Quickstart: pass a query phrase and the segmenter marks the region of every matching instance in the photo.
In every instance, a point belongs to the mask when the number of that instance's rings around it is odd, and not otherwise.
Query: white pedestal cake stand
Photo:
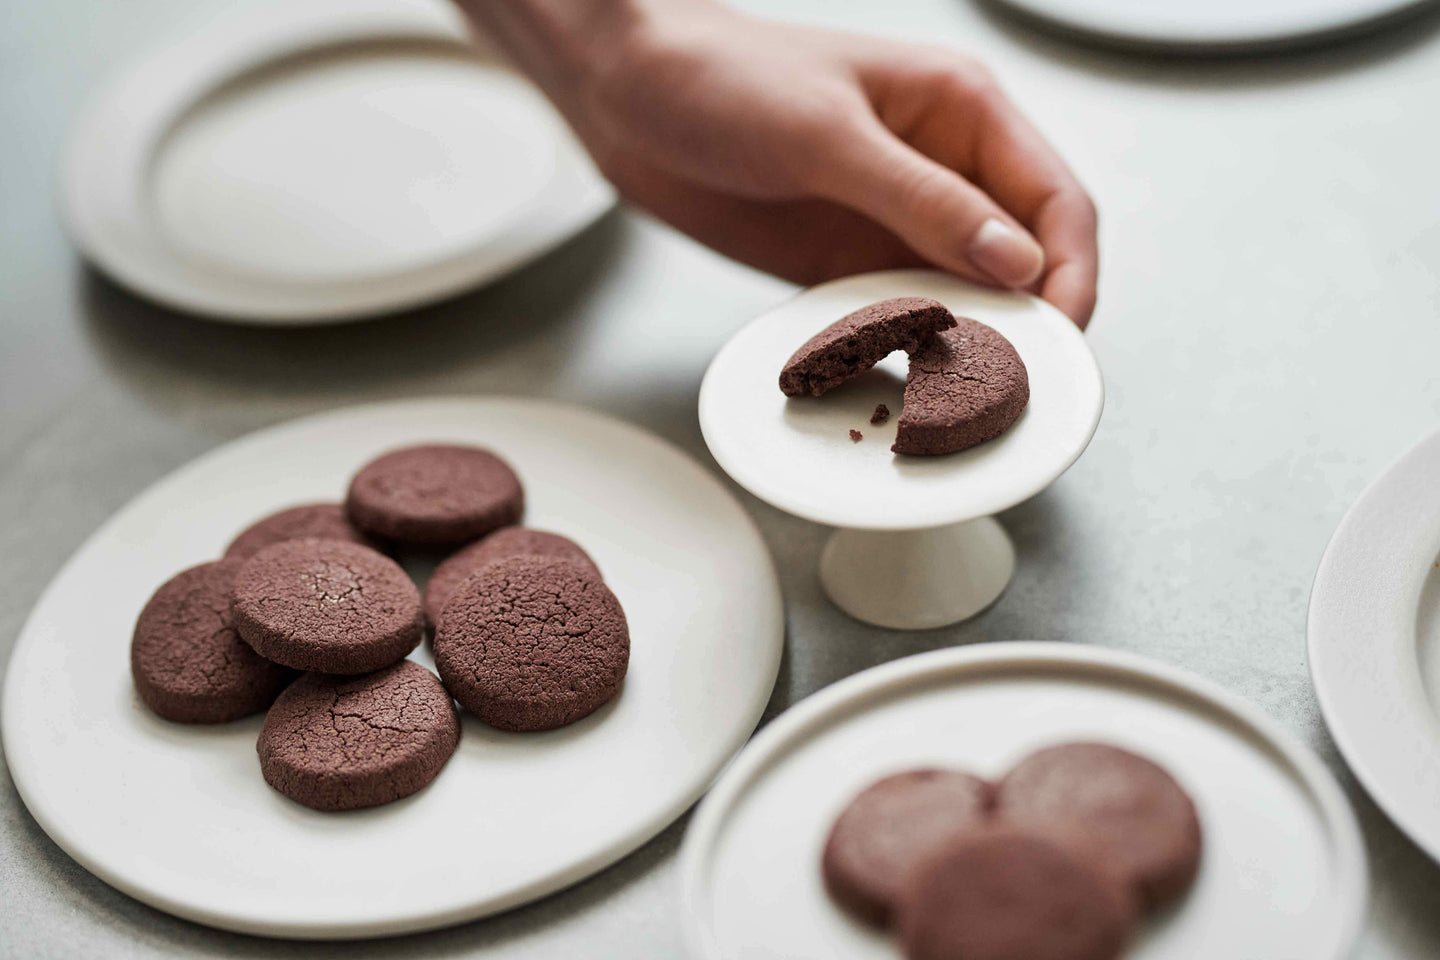
[[[967,619],[994,602],[1014,574],[1014,545],[992,516],[1044,490],[1080,456],[1096,429],[1103,405],[1103,382],[1096,361],[1079,330],[1060,311],[1033,297],[987,290],[935,271],[905,270],[860,275],[814,287],[747,325],[720,350],[708,369],[699,395],[699,417],[705,440],[720,466],[751,493],[788,513],[839,528],[822,551],[819,574],[828,596],[846,613],[869,624],[898,629],[931,629]],[[786,398],[776,385],[780,368],[797,347],[828,324],[868,302],[903,295],[933,296],[956,312],[993,326],[1013,343],[1028,369],[1032,397],[1022,417],[1001,437],[964,452],[940,457],[898,456],[890,452],[900,412],[907,358],[898,352],[866,374],[819,398]],[[890,408],[890,420],[875,426],[869,421],[879,402]]]

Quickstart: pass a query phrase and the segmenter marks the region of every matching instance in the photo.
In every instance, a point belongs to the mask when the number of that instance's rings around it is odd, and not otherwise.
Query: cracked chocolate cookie
[[[1119,882],[1092,861],[1042,835],[999,824],[950,839],[906,875],[899,896],[899,923],[905,955],[912,960],[1016,960],[1112,960],[1122,953],[1136,922],[1135,903]]]
[[[131,668],[134,684],[142,701],[161,718],[182,723],[222,723],[265,710],[296,673],[263,658],[239,637],[232,624],[229,606],[231,586],[243,561],[231,559],[197,565],[174,576],[155,592],[140,613],[131,642]]]
[[[409,544],[455,544],[477,539],[501,527],[518,523],[523,513],[524,498],[520,481],[511,468],[495,454],[477,447],[437,444],[403,448],[380,456],[361,469],[352,480],[345,503],[348,516],[357,527],[374,536]]]
[[[1199,868],[1202,845],[1201,828],[1193,801],[1168,772],[1144,757],[1104,743],[1069,743],[1040,750],[1023,759],[1002,781],[997,792],[997,814],[1017,824],[1041,831],[1051,831],[1060,839],[1073,837],[1090,846],[1134,884],[1139,897],[1149,906],[1174,900],[1188,890]]]
[[[341,503],[312,503],[281,510],[258,521],[240,533],[225,550],[225,558],[248,558],[268,546],[286,540],[307,538],[341,540],[373,546],[369,539],[349,522]]]
[[[907,871],[942,841],[982,826],[988,818],[993,789],[988,782],[963,772],[937,769],[919,769],[884,777],[858,794],[838,817],[829,834],[822,858],[823,879],[830,895],[857,918],[882,926],[890,920],[901,881]]]
[[[368,673],[394,663],[414,649],[424,634],[419,592],[398,564],[366,546],[335,540],[299,539],[268,546],[244,562],[235,579],[231,604],[233,622],[241,637],[265,658],[294,668],[336,674]]]
[[[617,694],[627,672],[630,645],[627,624],[621,605],[593,568],[568,560],[538,557],[514,557],[488,564],[464,580],[444,606],[434,644],[435,662],[446,687],[460,704],[490,726],[513,731],[539,731],[563,726],[585,717]]]
[[[1023,362],[1009,341],[994,329],[968,318],[958,318],[958,326],[941,332],[912,355],[893,450],[899,454],[940,455],[961,451],[999,436],[1019,418],[1029,400],[1028,374]]]
[[[308,673],[285,690],[268,712],[256,746],[265,782],[292,800],[320,811],[339,811],[379,805],[411,795],[433,781],[454,751],[461,731],[450,696],[433,673],[412,661],[405,661],[357,678]]]
[[[470,574],[489,563],[514,556],[540,556],[572,560],[594,570],[598,577],[599,571],[590,557],[580,546],[562,535],[523,527],[505,527],[458,551],[437,566],[424,591],[424,608],[429,627],[433,630],[438,626],[440,612],[454,591]]]
[[[788,396],[818,396],[872,367],[882,359],[898,349],[912,354],[939,331],[955,326],[955,319],[943,304],[926,297],[900,297],[873,303],[851,313],[827,327],[803,344],[783,366],[779,379],[780,390]]]

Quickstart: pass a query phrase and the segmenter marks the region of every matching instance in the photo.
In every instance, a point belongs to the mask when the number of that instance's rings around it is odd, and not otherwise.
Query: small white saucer
[[[584,228],[613,205],[614,195],[555,111],[526,81],[468,41],[457,13],[438,3],[412,0],[304,0],[230,13],[206,31],[153,54],[106,87],[78,117],[63,154],[59,181],[64,221],[83,254],[122,285],[179,310],[245,323],[288,324],[344,321],[422,304],[489,281],[537,257]]]
[[[1014,573],[1014,546],[990,515],[1022,502],[1047,487],[1079,457],[1095,432],[1103,405],[1103,380],[1082,333],[1060,312],[1038,298],[983,289],[946,273],[903,269],[860,275],[816,286],[748,324],[721,349],[706,372],[699,396],[699,417],[705,440],[720,466],[750,492],[784,511],[839,528],[822,554],[821,577],[832,600],[846,612],[866,622],[899,629],[932,628],[968,618],[995,600]],[[1029,404],[1019,420],[999,438],[960,453],[936,457],[895,456],[892,452],[908,359],[897,352],[868,373],[818,398],[787,398],[776,385],[780,369],[796,348],[824,327],[867,302],[904,295],[932,296],[955,312],[988,324],[1010,339],[1026,365],[1031,389]],[[891,410],[890,421],[878,426],[868,421],[879,402]],[[851,428],[864,435],[858,443],[850,439]]]
[[[824,841],[836,816],[859,790],[884,775],[919,766],[953,766],[994,778],[1034,748],[1077,739],[1098,739],[1135,750],[1165,766],[1195,799],[1204,832],[1203,862],[1193,889],[1173,907],[1149,919],[1125,960],[1260,960],[1339,960],[1348,956],[1363,922],[1368,889],[1366,854],[1355,819],[1334,779],[1315,756],[1253,707],[1200,678],[1137,656],[1068,644],[1009,642],[938,651],[893,661],[838,682],[793,707],[759,733],[719,779],[692,819],[681,852],[682,921],[692,960],[894,960],[901,952],[890,938],[851,919],[829,900],[822,885],[820,863]]]
[[[1128,45],[1198,52],[1224,52],[1292,46],[1343,35],[1430,4],[1433,0],[1188,0],[994,0],[1057,27],[1083,35]]]
[[[1440,435],[1438,431],[1414,447],[1359,496],[1334,533],[1315,576],[1308,616],[1308,646],[1310,670],[1322,712],[1331,733],[1354,774],[1389,817],[1435,860],[1440,861]]]
[[[196,922],[252,934],[307,938],[366,938],[446,926],[529,902],[592,874],[640,846],[689,808],[755,728],[774,685],[785,635],[782,602],[768,550],[745,511],[712,473],[653,434],[580,408],[521,398],[458,398],[389,403],[337,411],[266,429],[208,454],[154,485],[111,518],[73,556],[48,587],[21,631],[10,658],[0,722],[6,759],[20,796],[45,832],[87,870],[138,900]],[[136,616],[152,591],[176,571],[218,556],[232,537],[253,521],[287,504],[342,497],[350,474],[386,448],[427,440],[476,443],[497,449],[514,467],[526,486],[526,523],[570,535],[591,554],[625,609],[633,643],[629,674],[618,698],[571,727],[540,734],[505,734],[464,715],[460,747],[433,783],[412,797],[377,808],[327,815],[292,803],[264,783],[255,754],[261,716],[212,727],[175,724],[156,719],[133,694],[128,647]],[[434,667],[424,644],[411,658]]]

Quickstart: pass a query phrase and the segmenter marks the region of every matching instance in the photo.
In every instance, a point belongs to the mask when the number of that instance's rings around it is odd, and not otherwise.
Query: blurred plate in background
[[[1297,45],[1350,33],[1431,4],[1431,0],[986,0],[1000,6],[1006,6],[1058,28],[1105,41],[1134,46],[1153,46],[1197,52],[1221,52]]]
[[[410,0],[304,1],[245,11],[152,55],[103,90],[74,125],[62,162],[60,185],[68,230],[86,257],[124,286],[175,309],[247,323],[337,322],[388,312],[449,296],[496,278],[541,255],[587,226],[614,204],[614,194],[540,92],[467,39],[461,22],[447,5]]]

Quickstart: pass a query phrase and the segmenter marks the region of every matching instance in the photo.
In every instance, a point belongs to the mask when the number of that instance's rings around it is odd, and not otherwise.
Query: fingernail
[[[1035,242],[996,218],[990,218],[985,221],[971,238],[967,254],[972,263],[1003,285],[1013,287],[1024,287],[1038,277],[1043,267],[1043,253]]]

